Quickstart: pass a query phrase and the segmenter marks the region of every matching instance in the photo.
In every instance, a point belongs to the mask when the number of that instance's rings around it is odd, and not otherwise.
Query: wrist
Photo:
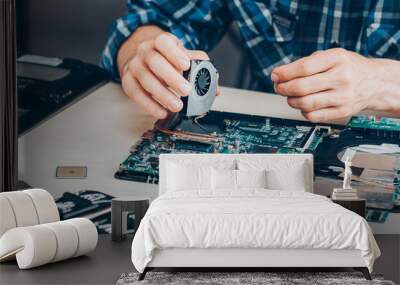
[[[367,109],[371,110],[375,110],[384,108],[383,104],[379,101],[379,97],[381,94],[380,90],[382,85],[382,83],[380,77],[380,73],[381,65],[379,61],[376,60],[378,59],[372,58],[367,58],[368,64],[367,71],[368,69],[369,76],[367,77],[367,81],[364,85],[363,92],[369,92]]]
[[[151,25],[148,25],[137,28],[131,35],[121,46],[118,51],[117,60],[117,66],[120,77],[123,75],[125,70],[128,63],[136,54],[137,49],[140,44],[146,41],[156,38],[160,34],[164,32],[162,29],[157,26]]]
[[[400,115],[400,80],[399,82],[400,74],[400,62],[398,61],[387,59],[368,59],[371,61],[370,68],[372,75],[370,79],[374,81],[374,85],[371,91],[372,92],[371,99],[369,103],[367,108],[371,110],[381,111],[388,112]]]

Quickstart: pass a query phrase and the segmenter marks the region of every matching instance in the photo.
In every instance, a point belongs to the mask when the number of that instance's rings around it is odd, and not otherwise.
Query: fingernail
[[[192,86],[189,83],[185,82],[180,85],[180,90],[184,95],[188,95],[190,94],[192,90]]]
[[[173,109],[179,111],[177,110],[181,110],[183,106],[183,104],[181,100],[174,100],[172,104],[173,105]]]
[[[271,76],[271,80],[274,82],[278,82],[279,81],[279,77],[276,73],[272,73]]]
[[[186,70],[190,68],[190,61],[187,59],[180,59],[180,65],[183,70]]]

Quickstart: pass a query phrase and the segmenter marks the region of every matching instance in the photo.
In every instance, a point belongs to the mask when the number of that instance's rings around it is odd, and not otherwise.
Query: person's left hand
[[[375,84],[376,79],[374,73],[375,71],[373,59],[366,58],[356,53],[338,48],[322,51],[318,51],[309,56],[296,61],[276,68],[272,71],[271,78],[275,84],[275,90],[277,93],[288,97],[287,101],[290,106],[301,110],[305,118],[313,122],[324,122],[347,117],[357,113],[362,110],[368,108],[370,102],[377,92]]]

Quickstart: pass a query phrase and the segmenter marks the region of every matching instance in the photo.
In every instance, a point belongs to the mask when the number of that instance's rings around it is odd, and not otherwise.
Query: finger
[[[192,87],[188,81],[159,53],[153,50],[154,51],[150,51],[145,59],[147,65],[152,72],[154,74],[160,79],[165,82],[167,86],[171,88],[181,96],[186,96],[191,93]]]
[[[199,50],[188,50],[188,52],[190,59],[207,60],[209,60],[209,57],[207,53],[203,51]]]
[[[176,37],[168,33],[164,33],[160,35],[155,39],[155,46],[156,50],[160,52],[176,69],[182,71],[190,69],[190,60],[189,56],[179,44],[180,42]]]
[[[136,64],[136,70],[134,75],[139,82],[142,88],[149,93],[149,94],[166,108],[173,112],[177,112],[181,110],[183,106],[183,102],[173,93],[163,85],[147,67],[143,65],[140,67]]]
[[[304,112],[310,112],[330,107],[335,107],[339,105],[338,99],[333,91],[332,92],[326,91],[328,92],[322,92],[309,95],[301,97],[291,97],[287,99],[288,104],[292,107],[303,111]]]
[[[129,97],[144,110],[151,115],[156,118],[161,119],[167,117],[167,111],[158,103],[152,99],[146,91],[142,89],[136,80],[130,74],[126,74],[123,79],[122,84],[124,90]]]
[[[219,83],[219,73],[217,73],[217,87],[216,96],[219,96],[221,93],[221,91]]]
[[[216,96],[222,95],[221,94],[221,90],[219,85],[218,84],[216,92]]]
[[[277,67],[272,71],[271,78],[275,83],[281,82],[285,82],[297,78],[309,76],[319,73],[323,72],[333,67],[338,61],[338,57],[334,56],[331,52],[325,51],[318,51],[309,56],[300,59],[291,63]]]
[[[341,119],[348,117],[351,115],[345,108],[341,107],[330,107],[332,108],[327,108],[318,110],[311,112],[304,112],[303,115],[309,121],[317,123],[318,122],[329,122],[334,120]]]
[[[278,94],[286,96],[303,96],[319,92],[325,91],[334,87],[335,78],[333,78],[333,72],[327,71],[326,72],[320,73],[305,77],[301,78],[296,78],[289,81],[275,84],[275,90]]]

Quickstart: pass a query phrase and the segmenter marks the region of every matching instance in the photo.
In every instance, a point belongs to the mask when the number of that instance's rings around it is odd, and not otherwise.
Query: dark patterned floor
[[[117,282],[117,285],[139,285],[154,284],[161,285],[165,284],[178,285],[190,284],[237,285],[257,284],[276,285],[296,285],[300,284],[331,285],[357,285],[361,284],[376,285],[396,285],[391,281],[385,280],[379,275],[373,275],[373,281],[366,280],[361,273],[357,272],[277,272],[197,272],[148,272],[144,280],[138,282],[138,273],[133,273],[123,274]]]

